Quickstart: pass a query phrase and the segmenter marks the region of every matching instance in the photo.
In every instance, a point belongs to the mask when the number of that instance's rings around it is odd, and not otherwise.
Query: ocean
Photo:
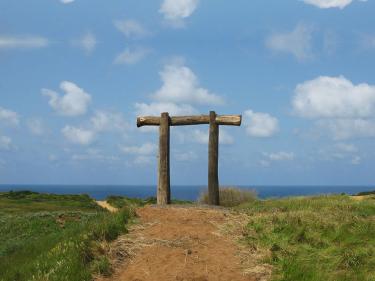
[[[110,195],[119,195],[131,197],[144,198],[156,196],[156,186],[148,185],[61,185],[28,185],[2,184],[0,187],[0,191],[21,190],[29,190],[37,192],[63,194],[88,194],[95,199],[100,200],[105,198]],[[355,194],[362,191],[366,191],[375,190],[375,186],[254,186],[250,187],[244,186],[237,186],[244,189],[251,189],[256,191],[259,198],[283,197],[322,194],[341,194],[339,193]],[[207,187],[196,185],[190,186],[171,186],[171,195],[173,199],[188,200],[196,200],[199,196]]]

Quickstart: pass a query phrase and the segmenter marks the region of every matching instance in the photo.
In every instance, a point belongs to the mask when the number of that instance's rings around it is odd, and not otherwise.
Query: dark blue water
[[[0,191],[21,190],[28,190],[45,193],[68,194],[88,194],[92,197],[98,200],[103,199],[110,195],[121,195],[131,197],[144,198],[152,196],[156,196],[156,186],[130,186],[92,185],[13,185],[0,185]],[[282,197],[303,195],[326,194],[338,194],[342,193],[353,194],[363,191],[375,190],[375,186],[255,186],[250,188],[245,186],[240,186],[240,188],[256,190],[259,198]],[[172,186],[171,189],[172,198],[184,200],[196,200],[200,194],[207,188],[203,186]]]

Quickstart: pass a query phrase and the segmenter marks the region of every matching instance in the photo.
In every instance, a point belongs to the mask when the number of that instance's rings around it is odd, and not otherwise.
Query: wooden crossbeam
[[[198,115],[194,116],[182,116],[170,117],[169,125],[172,126],[195,125],[210,124],[210,115]],[[241,115],[216,115],[215,120],[216,124],[221,125],[241,126],[241,121],[242,120]],[[148,126],[159,126],[160,124],[161,117],[151,116],[146,116],[142,117],[137,117],[137,127]]]
[[[170,126],[196,125],[205,124],[209,124],[209,148],[208,171],[208,200],[210,205],[219,205],[220,201],[219,194],[218,161],[219,157],[219,125],[240,126],[242,119],[242,115],[218,115],[212,110],[209,115],[183,116],[170,117],[168,113],[162,113],[160,117],[156,116],[146,116],[137,118],[137,127],[148,126],[159,126],[159,143],[158,176],[157,203],[160,205],[170,204],[171,200],[170,191]]]

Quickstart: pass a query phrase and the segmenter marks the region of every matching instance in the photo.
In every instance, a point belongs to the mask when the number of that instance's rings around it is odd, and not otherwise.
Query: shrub
[[[220,200],[220,205],[226,207],[232,207],[237,206],[241,204],[251,202],[255,200],[256,200],[256,192],[253,190],[246,189],[242,189],[235,187],[223,187],[225,188],[220,188],[220,194],[219,192]],[[208,204],[208,192],[206,191],[199,196],[198,202],[202,204]]]

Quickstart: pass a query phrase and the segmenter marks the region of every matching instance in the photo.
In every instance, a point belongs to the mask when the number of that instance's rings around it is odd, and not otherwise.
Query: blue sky
[[[157,115],[167,110],[173,115],[204,114],[213,109],[219,114],[243,114],[242,127],[221,127],[220,164],[220,180],[222,184],[261,185],[341,185],[374,184],[375,140],[375,34],[374,1],[346,0],[253,0],[223,1],[209,0],[108,1],[90,0],[30,0],[20,1],[0,0],[0,183],[39,184],[156,184],[156,173],[158,132],[152,129],[137,129],[136,115]],[[207,180],[207,126],[172,127],[171,152],[171,184],[205,184]]]

